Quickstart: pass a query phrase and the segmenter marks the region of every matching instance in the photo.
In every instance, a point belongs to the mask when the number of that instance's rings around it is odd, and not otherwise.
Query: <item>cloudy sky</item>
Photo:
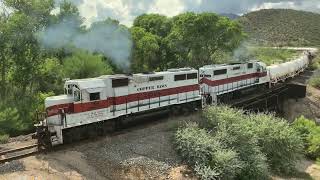
[[[254,10],[276,8],[286,8],[310,11],[320,13],[320,0],[68,0],[77,5],[82,16],[86,18],[86,24],[89,24],[94,21],[104,19],[107,17],[117,19],[123,24],[130,26],[134,18],[139,15],[145,13],[158,13],[169,16],[173,16],[185,11],[204,12],[202,11],[221,13],[226,13],[243,14]],[[56,0],[57,3],[62,0]]]

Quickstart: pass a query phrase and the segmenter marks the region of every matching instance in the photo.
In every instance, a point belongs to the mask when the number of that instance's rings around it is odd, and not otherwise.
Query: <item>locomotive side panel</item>
[[[200,75],[201,81],[200,79],[201,88],[202,92],[207,100],[208,103],[217,103],[217,96],[245,88],[268,82],[266,69],[265,64],[257,62],[251,62],[247,63],[241,63],[226,65],[216,65],[206,66],[200,69]]]

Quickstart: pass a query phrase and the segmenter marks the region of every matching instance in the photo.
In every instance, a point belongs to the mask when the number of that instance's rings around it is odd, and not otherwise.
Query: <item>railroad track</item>
[[[19,159],[32,155],[36,154],[40,151],[38,151],[38,146],[37,144],[33,144],[33,145],[26,146],[14,149],[12,149],[4,151],[0,151],[0,164],[3,163],[8,162]]]

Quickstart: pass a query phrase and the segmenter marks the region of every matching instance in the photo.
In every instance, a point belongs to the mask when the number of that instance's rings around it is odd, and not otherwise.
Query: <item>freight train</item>
[[[165,110],[177,113],[182,113],[182,111],[190,111],[201,108],[206,105],[215,104],[219,104],[219,97],[228,96],[245,89],[257,87],[265,87],[269,88],[278,83],[296,75],[304,71],[308,66],[312,58],[316,51],[315,49],[308,49],[298,58],[292,61],[277,65],[273,65],[268,67],[262,62],[256,61],[252,61],[219,65],[210,65],[202,67],[198,70],[190,68],[171,69],[161,72],[135,74],[131,75],[106,75],[95,78],[67,80],[64,86],[64,94],[62,95],[49,97],[45,99],[45,118],[40,123],[36,125],[37,129],[36,135],[39,143],[47,147],[51,147],[57,145],[104,133],[112,130],[118,126],[126,119]]]

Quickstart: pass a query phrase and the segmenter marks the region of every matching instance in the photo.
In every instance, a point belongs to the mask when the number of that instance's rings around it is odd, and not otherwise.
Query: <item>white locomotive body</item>
[[[205,66],[199,69],[201,89],[202,94],[205,96],[207,103],[212,104],[217,104],[217,96],[228,93],[236,91],[242,89],[261,84],[269,83],[269,78],[267,75],[266,65],[264,63],[256,61],[251,61],[251,62],[220,65],[213,65]]]
[[[135,74],[131,76],[121,75],[109,75],[96,78],[73,80],[66,81],[65,86],[65,95],[50,97],[45,100],[47,113],[46,124],[52,135],[51,140],[52,145],[64,144],[64,131],[67,129],[113,119],[154,109],[189,103],[196,103],[201,104],[201,98],[198,80],[198,71],[190,68],[184,68],[149,74]]]

